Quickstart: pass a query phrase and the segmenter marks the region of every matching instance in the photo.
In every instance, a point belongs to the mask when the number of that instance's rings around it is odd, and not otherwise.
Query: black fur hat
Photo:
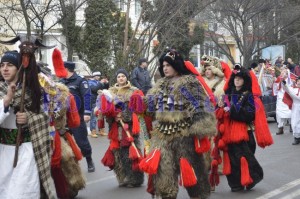
[[[183,75],[192,74],[186,67],[184,63],[184,60],[182,56],[176,51],[172,49],[173,50],[170,50],[165,53],[160,57],[159,62],[160,63],[159,70],[161,77],[164,77],[165,75],[163,71],[163,62],[165,61],[169,63],[179,75]]]
[[[248,70],[244,68],[239,64],[236,64],[234,67],[234,68],[230,77],[229,82],[228,90],[224,92],[226,92],[230,90],[235,87],[234,83],[234,79],[236,76],[244,79],[244,84],[241,90],[242,91],[247,91],[245,90],[251,91],[252,89],[252,83],[250,75]]]

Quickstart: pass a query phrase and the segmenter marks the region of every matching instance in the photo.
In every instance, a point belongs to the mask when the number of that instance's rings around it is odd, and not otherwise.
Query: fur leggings
[[[181,157],[187,158],[190,163],[194,169],[198,181],[196,185],[191,187],[187,187],[186,189],[190,197],[200,197],[201,199],[205,199],[209,197],[210,193],[210,185],[209,185],[207,168],[205,165],[203,155],[200,155],[195,152],[194,142],[193,137],[184,137],[174,138],[170,141],[163,140],[155,136],[151,137],[151,148],[159,148],[161,152],[161,157],[159,166],[157,174],[153,176],[153,181],[155,192],[155,194],[160,196],[163,198],[176,198],[178,191],[178,178],[180,174],[180,168],[179,163]]]

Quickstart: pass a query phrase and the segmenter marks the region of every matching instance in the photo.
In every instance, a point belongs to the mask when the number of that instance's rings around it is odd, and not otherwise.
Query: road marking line
[[[87,182],[86,184],[89,185],[101,182],[115,178],[115,176],[107,176],[109,177],[105,177],[97,180]]]
[[[282,193],[283,192],[288,190],[300,184],[300,179],[298,179],[296,180],[284,185],[283,186],[268,193],[257,198],[258,199],[268,199],[272,197]]]
[[[297,190],[291,193],[287,196],[280,198],[282,199],[286,199],[299,198],[298,196],[300,195],[300,190]]]

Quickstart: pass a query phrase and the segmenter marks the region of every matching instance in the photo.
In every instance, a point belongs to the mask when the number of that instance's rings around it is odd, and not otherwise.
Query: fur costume
[[[112,87],[110,87],[108,92],[104,89],[100,103],[101,103],[99,111],[105,116],[109,126],[109,132],[108,137],[110,140],[110,145],[101,162],[106,166],[115,171],[119,186],[136,187],[140,186],[144,181],[144,175],[137,166],[142,156],[142,150],[140,136],[140,129],[134,132],[134,125],[140,125],[134,122],[142,123],[143,117],[137,117],[138,121],[133,118],[136,117],[134,110],[133,112],[130,107],[131,100],[134,93],[140,91],[131,85],[129,81],[125,86],[119,87],[117,83]],[[113,107],[112,113],[111,114],[102,109],[108,103]],[[115,121],[116,116],[120,116],[121,121]],[[105,102],[106,98],[110,98],[109,102]]]
[[[172,79],[165,77],[159,80],[152,89],[148,91],[146,100],[148,107],[147,111],[152,113],[157,122],[156,125],[151,133],[150,146],[152,152],[144,159],[150,163],[152,159],[156,159],[152,162],[158,167],[152,172],[147,172],[151,174],[149,180],[148,185],[153,186],[147,188],[154,194],[166,198],[176,198],[178,191],[178,176],[181,176],[180,181],[186,188],[190,197],[199,197],[202,199],[208,198],[210,193],[210,189],[207,170],[205,169],[203,155],[196,152],[195,147],[195,139],[200,139],[212,136],[216,133],[215,122],[216,122],[214,114],[208,111],[207,108],[210,103],[208,98],[205,93],[204,89],[194,75],[180,75],[174,82]],[[156,158],[156,151],[160,153],[160,158]],[[143,168],[144,162],[142,161],[139,166]],[[190,174],[186,176],[183,174],[190,172]]]
[[[82,157],[82,155],[74,139],[67,131],[66,127],[73,127],[79,125],[80,119],[77,110],[72,107],[72,102],[75,102],[73,96],[69,93],[69,89],[64,85],[60,83],[54,83],[40,72],[39,77],[40,84],[46,92],[45,106],[47,109],[52,120],[51,125],[54,129],[54,135],[53,152],[51,164],[52,175],[57,192],[57,196],[60,198],[73,198],[77,195],[79,190],[85,188],[85,177],[84,177],[78,162]]]

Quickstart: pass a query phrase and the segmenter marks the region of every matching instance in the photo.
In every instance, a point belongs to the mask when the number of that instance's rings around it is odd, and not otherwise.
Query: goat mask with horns
[[[46,46],[40,42],[42,41],[37,37],[33,35],[29,37],[25,34],[18,34],[16,37],[10,40],[6,41],[0,41],[1,44],[10,45],[12,45],[19,41],[22,43],[19,46],[21,58],[21,68],[19,73],[18,82],[22,82],[23,78],[23,73],[26,72],[26,86],[31,92],[30,91],[32,101],[31,105],[29,109],[34,112],[38,112],[40,111],[41,97],[42,95],[38,78],[38,67],[36,61],[35,55],[35,51],[39,48],[46,49],[50,49],[56,46]]]

